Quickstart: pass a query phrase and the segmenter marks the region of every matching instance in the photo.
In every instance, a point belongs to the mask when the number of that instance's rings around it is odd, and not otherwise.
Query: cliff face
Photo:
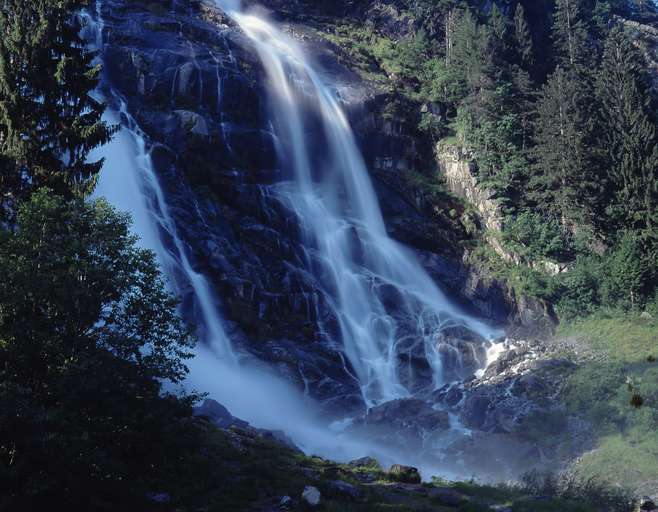
[[[106,40],[104,56],[107,84],[126,101],[128,109],[146,135],[156,171],[194,268],[208,277],[221,302],[233,342],[244,351],[275,366],[283,376],[318,399],[341,411],[362,407],[360,391],[333,342],[337,332],[337,321],[317,280],[306,269],[306,255],[295,216],[267,187],[282,179],[284,171],[278,168],[274,137],[270,127],[261,66],[247,39],[212,2],[190,2],[105,0],[102,5]],[[414,249],[431,276],[457,302],[494,324],[506,325],[511,322],[533,324],[546,313],[540,306],[518,302],[505,285],[468,266],[459,245],[460,234],[443,209],[438,209],[421,187],[409,187],[409,175],[427,153],[411,128],[384,115],[390,96],[374,85],[364,81],[342,64],[336,49],[303,24],[291,23],[286,29],[301,38],[336,86],[366,154],[390,234]],[[189,284],[178,275],[183,292],[183,312],[192,320],[200,320],[199,309]]]

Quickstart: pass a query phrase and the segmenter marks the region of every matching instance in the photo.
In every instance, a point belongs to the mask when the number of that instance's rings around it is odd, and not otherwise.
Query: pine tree
[[[86,5],[87,0],[43,0],[26,2],[22,0],[7,0],[0,5],[0,124],[0,154],[4,156],[5,175],[1,183],[5,205],[19,199],[41,186],[47,186],[64,195],[89,193],[93,189],[96,176],[103,162],[88,162],[89,151],[107,142],[113,130],[100,119],[105,108],[89,95],[98,84],[100,68],[92,64],[93,55],[85,49],[74,13]]]
[[[588,184],[588,173],[591,157],[587,149],[587,135],[588,131],[587,120],[583,114],[579,86],[566,71],[559,66],[541,91],[537,104],[537,118],[535,124],[535,138],[533,175],[531,181],[534,198],[540,208],[567,225],[575,221],[579,222],[587,218],[587,203],[583,201]]]
[[[651,103],[650,82],[642,56],[622,28],[615,27],[610,33],[605,45],[604,55],[597,82],[597,94],[601,105],[600,118],[602,137],[600,142],[605,154],[613,200],[610,210],[616,220],[626,222],[629,228],[650,221],[655,215],[658,186],[658,137],[656,131],[656,119]]]
[[[527,70],[532,66],[533,60],[533,51],[531,34],[526,20],[525,11],[521,3],[518,3],[514,15],[515,42],[519,63]]]
[[[553,42],[558,65],[562,66],[564,70],[574,71],[578,73],[584,72],[590,64],[591,52],[587,28],[580,5],[578,0],[557,0],[556,3],[553,27]]]

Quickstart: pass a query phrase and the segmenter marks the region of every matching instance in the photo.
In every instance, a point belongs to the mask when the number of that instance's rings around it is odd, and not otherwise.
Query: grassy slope
[[[287,495],[298,501],[305,486],[312,485],[319,488],[323,497],[322,505],[318,510],[329,512],[416,512],[423,511],[444,512],[482,512],[490,510],[490,505],[510,505],[514,512],[590,512],[598,509],[583,504],[554,499],[537,500],[526,495],[520,490],[505,486],[497,487],[481,486],[473,482],[451,483],[438,480],[420,485],[403,485],[396,482],[378,464],[358,468],[304,455],[246,431],[236,430],[225,432],[203,422],[208,441],[204,456],[213,459],[213,471],[204,478],[198,475],[192,486],[181,488],[179,476],[172,476],[171,488],[173,500],[171,504],[177,511],[202,510],[209,512],[236,512],[244,510],[275,510],[280,497]],[[355,485],[362,493],[362,498],[354,500],[332,493],[330,481],[341,480]],[[461,505],[451,506],[443,504],[440,498],[431,496],[431,490],[437,488],[451,488],[465,497]],[[367,484],[363,483],[360,474],[370,474],[373,481]],[[194,472],[194,468],[181,468],[181,472],[190,471]]]
[[[566,404],[572,412],[583,414],[591,423],[598,443],[595,449],[585,454],[575,467],[582,476],[598,478],[614,484],[629,485],[643,492],[654,492],[658,486],[658,364],[652,359],[658,356],[658,322],[654,320],[644,320],[636,316],[618,315],[596,316],[561,328],[558,335],[578,340],[593,351],[596,357],[584,364],[570,377],[565,395]],[[644,399],[644,405],[638,409],[630,404],[631,396],[636,393]]]

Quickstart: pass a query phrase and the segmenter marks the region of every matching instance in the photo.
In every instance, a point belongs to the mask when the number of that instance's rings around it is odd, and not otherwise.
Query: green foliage
[[[614,247],[602,256],[592,254],[579,256],[571,269],[560,278],[562,290],[558,304],[558,310],[563,318],[584,317],[600,308],[609,309],[636,310],[645,306],[656,290],[657,280],[656,269],[657,263],[656,250],[634,232],[624,232]]]
[[[651,226],[658,200],[658,136],[656,132],[656,118],[651,100],[650,81],[643,58],[631,40],[620,27],[616,27],[610,33],[606,42],[602,65],[598,76],[597,93],[600,103],[601,145],[604,152],[612,201],[607,208],[608,216],[617,224],[629,227],[647,225]]]
[[[588,142],[589,131],[587,111],[584,105],[587,100],[579,86],[576,76],[559,67],[543,87],[537,102],[537,117],[535,122],[534,147],[532,151],[534,159],[533,172],[530,180],[531,196],[537,203],[540,209],[565,223],[578,223],[587,222],[589,214],[588,196],[593,178],[589,178],[592,160]]]
[[[41,189],[19,209],[16,227],[0,232],[0,398],[0,470],[6,498],[0,507],[39,509],[51,501],[81,509],[103,509],[123,503],[144,501],[144,494],[158,484],[193,444],[194,433],[184,430],[181,421],[189,416],[193,396],[161,396],[161,380],[179,382],[187,372],[184,362],[190,355],[194,340],[175,313],[176,301],[166,292],[152,254],[137,248],[126,217],[113,211],[103,200],[88,204],[80,199],[66,201]]]
[[[514,40],[519,62],[523,65],[525,69],[529,69],[532,65],[533,61],[533,44],[529,28],[526,19],[525,10],[520,2],[516,8],[514,15]]]
[[[590,67],[592,52],[590,46],[588,32],[583,8],[579,0],[556,0],[553,28],[553,41],[557,63],[562,67],[572,72],[579,73]]]
[[[561,225],[553,219],[544,217],[530,210],[524,210],[507,225],[503,235],[503,240],[514,252],[529,261],[535,261],[544,258],[553,258],[560,259],[564,254],[569,252],[569,242]]]
[[[86,6],[87,0],[43,0],[32,2],[9,0],[0,4],[0,137],[0,150],[2,169],[0,176],[0,207],[12,209],[19,198],[42,186],[47,186],[62,194],[90,192],[103,162],[90,162],[87,157],[92,149],[107,142],[113,130],[101,120],[104,107],[89,95],[98,84],[100,68],[92,64],[93,55],[86,50],[79,34],[80,27],[72,13]]]
[[[574,469],[582,478],[593,478],[615,485],[638,485],[658,479],[658,471],[652,462],[658,455],[658,438],[654,435],[658,425],[658,365],[655,360],[657,347],[655,341],[657,325],[655,320],[644,320],[634,315],[628,315],[612,312],[612,314],[598,314],[560,328],[559,336],[578,340],[605,357],[597,357],[580,365],[567,382],[563,399],[569,410],[586,418],[597,441],[597,447],[583,457]],[[643,406],[639,408],[631,406],[630,401],[634,392],[643,398]]]

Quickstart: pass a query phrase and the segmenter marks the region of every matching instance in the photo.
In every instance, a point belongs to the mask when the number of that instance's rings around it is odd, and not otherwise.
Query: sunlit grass
[[[561,328],[558,335],[580,340],[594,349],[594,360],[581,366],[568,380],[565,393],[566,406],[574,413],[581,414],[590,421],[593,432],[597,438],[595,449],[585,454],[575,468],[583,477],[593,477],[618,485],[644,489],[649,482],[658,482],[658,373],[658,365],[654,358],[658,356],[658,323],[654,320],[641,319],[638,315],[608,313],[595,316]],[[641,407],[634,407],[631,403],[632,395],[639,395],[643,402]]]

